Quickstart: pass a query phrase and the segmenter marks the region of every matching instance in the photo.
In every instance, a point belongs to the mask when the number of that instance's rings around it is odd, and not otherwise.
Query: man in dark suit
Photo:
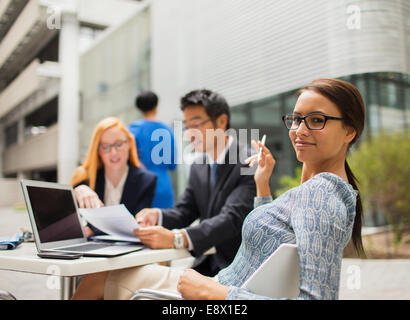
[[[202,274],[212,276],[232,262],[241,242],[241,232],[243,221],[253,207],[253,199],[256,194],[255,182],[252,175],[241,175],[241,169],[248,166],[240,163],[240,159],[245,159],[248,155],[246,146],[241,146],[233,137],[229,137],[226,133],[230,126],[230,111],[226,100],[219,94],[206,90],[195,90],[184,96],[181,100],[181,109],[184,114],[184,122],[186,133],[197,152],[203,153],[204,157],[192,164],[187,187],[176,206],[165,210],[160,210],[156,208],[143,209],[135,217],[142,227],[134,231],[144,244],[152,248],[188,248],[196,258],[194,263],[193,268]],[[216,248],[216,254],[203,256],[203,253],[212,247]],[[198,218],[199,224],[191,225]]]

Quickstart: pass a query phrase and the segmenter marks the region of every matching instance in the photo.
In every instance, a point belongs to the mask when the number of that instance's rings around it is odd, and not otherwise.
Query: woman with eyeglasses
[[[261,144],[254,146],[263,148],[263,154],[255,175],[257,190],[257,202],[262,205],[253,210],[247,217],[242,228],[242,243],[232,264],[218,273],[218,282],[204,277],[192,270],[185,271],[179,279],[177,290],[187,299],[268,299],[240,287],[261,264],[269,256],[283,243],[297,244],[300,272],[299,299],[337,299],[339,294],[339,283],[343,251],[351,238],[359,256],[364,254],[361,236],[362,205],[355,178],[346,160],[346,155],[349,149],[359,138],[363,130],[365,117],[364,103],[358,89],[346,81],[332,79],[318,79],[298,91],[298,98],[292,114],[283,117],[283,121],[289,132],[289,137],[295,150],[298,161],[303,162],[301,184],[272,201],[269,188],[269,178],[276,162],[268,149]],[[251,166],[257,163],[257,156],[248,159]]]
[[[123,123],[118,118],[110,117],[100,121],[96,126],[93,133],[87,155],[83,164],[76,169],[71,180],[71,184],[75,187],[74,191],[80,208],[97,208],[103,206],[116,205],[122,203],[134,215],[144,208],[151,207],[155,192],[157,178],[155,174],[149,172],[140,166],[133,135],[128,131]],[[85,227],[85,232],[87,237],[104,233],[90,224]]]
[[[363,130],[364,124],[364,104],[358,90],[348,82],[334,79],[318,79],[300,90],[293,113],[282,118],[289,131],[289,136],[295,150],[297,159],[303,163],[301,185],[291,189],[272,201],[269,184],[269,180],[275,165],[275,160],[269,150],[261,142],[253,144],[256,150],[262,149],[261,160],[255,155],[246,160],[250,166],[258,165],[254,178],[257,186],[257,196],[254,203],[255,208],[246,218],[242,227],[242,242],[233,262],[211,279],[191,269],[183,270],[161,266],[145,266],[115,271],[115,275],[108,281],[102,277],[93,284],[92,298],[119,299],[128,299],[138,288],[132,287],[133,277],[140,277],[144,279],[141,283],[156,283],[152,278],[167,278],[166,285],[154,288],[180,292],[185,299],[271,299],[240,287],[282,243],[297,244],[300,272],[299,299],[338,299],[338,293],[343,251],[351,238],[358,253],[363,254],[361,231],[362,206],[354,176],[346,161],[346,155],[350,147],[357,141]],[[268,282],[266,286],[275,286]]]

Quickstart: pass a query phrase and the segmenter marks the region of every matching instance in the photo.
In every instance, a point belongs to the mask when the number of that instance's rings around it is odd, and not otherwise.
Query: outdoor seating
[[[273,252],[271,256],[267,259],[244,284],[242,287],[249,289],[256,294],[260,294],[274,298],[278,298],[285,297],[290,298],[299,296],[299,265],[296,245],[282,244],[278,249]],[[182,296],[178,293],[164,290],[157,290],[146,288],[139,289],[131,296],[130,300],[183,300]]]

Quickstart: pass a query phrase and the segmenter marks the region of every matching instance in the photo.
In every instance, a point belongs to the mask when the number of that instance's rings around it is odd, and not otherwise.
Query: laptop
[[[272,298],[296,298],[299,294],[299,261],[297,247],[295,244],[285,244],[280,245],[278,249],[273,252],[261,265],[247,280],[242,286],[242,287],[254,293]]]
[[[77,204],[72,186],[55,183],[29,180],[21,180],[21,185],[29,216],[38,252],[51,251],[74,253],[78,253],[84,256],[113,257],[140,250],[145,247],[142,245],[133,245],[126,243],[104,243],[92,241],[88,241],[84,233],[79,214]]]

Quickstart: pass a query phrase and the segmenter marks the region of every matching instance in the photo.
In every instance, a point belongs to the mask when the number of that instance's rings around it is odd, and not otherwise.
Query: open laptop
[[[79,253],[86,256],[113,257],[142,249],[144,245],[133,245],[125,243],[121,244],[115,243],[105,243],[88,241],[85,235],[78,212],[77,203],[72,186],[55,183],[29,180],[21,180],[21,184],[38,252],[53,251],[75,253]]]

